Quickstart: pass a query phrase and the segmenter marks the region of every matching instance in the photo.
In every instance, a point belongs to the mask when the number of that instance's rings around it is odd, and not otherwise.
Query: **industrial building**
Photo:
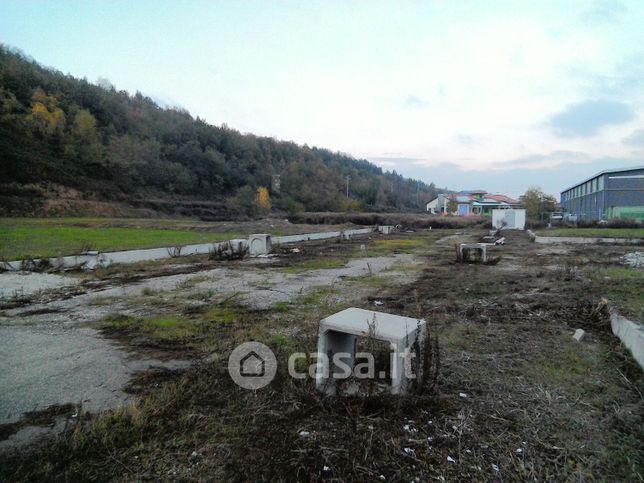
[[[561,207],[566,219],[606,220],[615,218],[630,219],[644,222],[644,166],[603,171],[561,192]]]

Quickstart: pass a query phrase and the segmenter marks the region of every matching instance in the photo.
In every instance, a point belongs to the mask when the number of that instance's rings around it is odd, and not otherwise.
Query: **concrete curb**
[[[39,259],[27,261],[20,260],[6,262],[0,261],[0,270],[11,271],[35,271],[39,265],[45,265],[57,270],[78,268],[92,270],[98,267],[105,267],[117,263],[123,264],[201,254],[207,254],[213,251],[224,250],[229,247],[232,240],[222,241],[223,242],[197,244],[173,247],[166,247],[108,252],[90,252],[80,255]],[[340,232],[322,232],[271,237],[273,245],[337,238],[347,239],[353,236],[382,232],[381,227],[376,226],[368,228],[347,230]],[[248,244],[248,240],[236,240],[243,241]],[[389,233],[394,230],[387,230]]]
[[[528,235],[534,243],[545,244],[606,244],[633,245],[644,245],[644,239],[640,238],[605,238],[583,237],[569,237],[539,236],[530,230],[526,230]]]
[[[644,371],[644,326],[638,323],[632,321],[618,314],[615,309],[609,309],[612,332],[621,340],[625,347],[629,349],[633,357]]]

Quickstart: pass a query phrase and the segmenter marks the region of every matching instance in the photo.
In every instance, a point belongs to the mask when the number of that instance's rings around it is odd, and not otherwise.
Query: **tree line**
[[[100,199],[144,198],[154,196],[226,201],[231,209],[242,211],[251,210],[259,188],[271,186],[272,175],[280,174],[281,192],[270,194],[273,207],[286,210],[329,211],[361,209],[378,211],[391,210],[422,210],[425,203],[437,195],[435,186],[403,177],[395,172],[387,172],[367,161],[325,149],[241,133],[224,125],[214,126],[180,108],[163,108],[139,92],[133,95],[118,90],[107,82],[96,84],[44,67],[17,51],[0,44],[0,183],[54,183],[74,188]],[[346,177],[350,179],[348,200],[346,194]]]

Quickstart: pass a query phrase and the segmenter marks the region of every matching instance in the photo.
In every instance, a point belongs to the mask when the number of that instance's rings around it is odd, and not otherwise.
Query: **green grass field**
[[[572,237],[591,237],[614,238],[644,238],[644,228],[553,228],[555,229],[539,230],[536,235],[543,236]]]
[[[221,241],[246,235],[236,231],[228,231],[222,232],[199,230],[194,229],[198,222],[166,220],[129,220],[90,218],[32,219],[6,218],[0,220],[0,258],[7,260],[16,260],[32,257],[48,257],[74,254],[87,249],[106,251],[170,246]]]
[[[598,268],[593,270],[589,270],[588,273],[595,282],[603,287],[604,294],[611,300],[616,302],[622,307],[626,308],[635,319],[644,322],[644,297],[641,296],[644,291],[644,270],[627,267],[611,267],[609,268]]]
[[[241,222],[234,221],[220,222],[208,222],[186,219],[149,218],[151,219],[131,218],[65,217],[67,218],[0,218],[0,259],[11,260],[68,255],[72,255],[88,249],[107,251],[161,247],[222,241],[237,238],[244,238],[253,233],[270,233],[275,236],[323,231],[337,231],[352,227],[352,225],[324,225],[291,224],[287,220],[275,218]]]

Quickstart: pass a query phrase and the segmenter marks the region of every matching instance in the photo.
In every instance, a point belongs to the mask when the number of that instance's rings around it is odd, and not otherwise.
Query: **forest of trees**
[[[272,207],[285,210],[330,211],[359,208],[367,210],[418,210],[437,193],[434,185],[402,177],[395,172],[385,172],[369,162],[324,149],[241,133],[225,126],[213,126],[181,109],[160,107],[149,98],[139,93],[132,96],[104,82],[97,85],[41,66],[17,51],[0,45],[0,183],[4,185],[53,183],[91,194],[98,199],[143,199],[150,196],[178,199],[219,200],[242,212],[255,197],[259,187],[271,187],[271,176],[277,174],[281,176],[281,194],[270,193]],[[346,176],[350,177],[350,200],[346,199]]]

